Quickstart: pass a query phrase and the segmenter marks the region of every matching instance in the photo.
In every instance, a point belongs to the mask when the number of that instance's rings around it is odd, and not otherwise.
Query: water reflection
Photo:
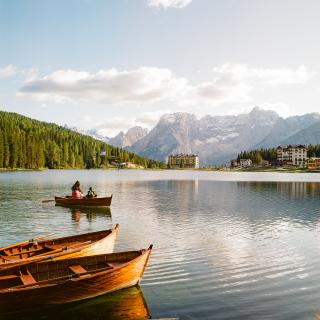
[[[63,307],[59,306],[38,310],[34,310],[18,314],[17,313],[11,314],[1,315],[0,319],[6,319],[10,320],[17,319],[57,319],[61,320],[66,319],[70,320],[87,319],[125,319],[136,320],[149,319],[150,315],[147,304],[140,287],[136,286],[128,289],[126,289],[89,300],[65,305]]]
[[[262,192],[267,191],[272,191],[277,193],[289,199],[303,199],[313,197],[315,196],[320,197],[320,183],[316,182],[237,182],[238,188],[250,188],[256,191]]]
[[[47,171],[40,176],[27,173],[10,175],[0,183],[0,241],[4,244],[21,241],[35,234],[45,234],[53,230],[59,235],[90,232],[110,228],[116,223],[121,224],[115,250],[119,251],[143,248],[153,242],[154,250],[141,283],[153,316],[158,318],[203,319],[235,319],[239,320],[258,319],[313,319],[320,306],[320,183],[296,181],[301,180],[320,179],[320,175],[264,174],[268,182],[251,182],[260,175],[252,174],[222,174],[218,180],[227,178],[234,181],[215,181],[216,173],[157,172],[121,171],[97,171],[55,172]],[[41,200],[70,189],[70,182],[75,178],[89,185],[94,185],[99,194],[113,193],[112,214],[102,213],[83,208],[77,210],[46,204],[41,206]],[[89,301],[53,313],[57,317],[73,319],[73,314],[81,319],[87,316],[87,308],[92,310]],[[107,318],[116,319],[118,314],[104,314],[105,307],[98,308],[98,312],[89,311],[93,319]],[[248,179],[252,181],[238,182]]]
[[[111,220],[112,216],[111,215],[111,209],[108,207],[80,207],[70,206],[62,205],[64,206],[58,205],[56,203],[56,207],[62,207],[66,208],[66,211],[70,212],[72,221],[79,223],[81,219],[85,215],[87,222],[91,223],[95,221],[98,216],[101,217]]]

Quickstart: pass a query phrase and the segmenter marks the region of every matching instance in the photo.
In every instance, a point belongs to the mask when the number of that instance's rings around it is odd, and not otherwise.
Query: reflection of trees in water
[[[29,312],[25,312],[20,315],[15,313],[15,314],[0,316],[0,319],[6,319],[10,320],[17,319],[57,319],[61,320],[65,319],[72,320],[81,319],[85,320],[106,319],[126,319],[137,320],[150,318],[150,314],[142,292],[139,287],[134,287],[122,290],[92,299],[74,303],[70,303],[65,305],[61,305],[40,310],[33,310]]]
[[[303,199],[309,197],[320,196],[320,182],[237,182],[238,188],[242,188],[244,189],[249,188],[255,191],[262,191],[260,192],[266,191],[273,192],[281,195],[290,199]]]

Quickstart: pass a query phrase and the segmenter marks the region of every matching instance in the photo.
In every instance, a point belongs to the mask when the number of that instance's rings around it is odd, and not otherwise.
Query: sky
[[[201,117],[208,114],[213,115],[238,114],[248,112],[255,106],[275,111],[283,117],[319,111],[320,91],[320,39],[320,0],[280,0],[100,0],[53,0],[0,0],[0,110],[16,112],[36,119],[84,129],[97,129],[101,134],[111,137],[136,125],[151,129],[163,113],[188,112]]]

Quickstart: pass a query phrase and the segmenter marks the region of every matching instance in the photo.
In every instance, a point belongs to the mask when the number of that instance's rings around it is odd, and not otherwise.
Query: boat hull
[[[110,197],[92,198],[87,198],[75,199],[63,197],[55,197],[55,203],[61,205],[75,206],[94,207],[110,207],[112,200],[112,194]]]
[[[115,267],[110,270],[106,270],[92,274],[86,274],[69,278],[63,281],[57,280],[50,280],[50,282],[44,283],[38,282],[34,285],[15,287],[8,289],[0,289],[0,310],[9,311],[11,306],[14,306],[15,310],[47,305],[62,304],[96,297],[108,293],[137,285],[142,277],[148,261],[151,252],[152,246],[146,250],[142,250],[140,255],[130,261]],[[77,258],[68,260],[48,262],[43,264],[51,264],[50,268],[59,270],[59,268],[62,264],[67,265],[75,265],[87,258]],[[31,273],[35,270],[41,269],[43,262],[30,265],[29,269]],[[130,254],[130,252],[125,253],[117,253],[106,256],[115,256],[123,254]]]
[[[108,236],[84,248],[79,251],[68,254],[54,258],[54,260],[59,260],[72,258],[79,257],[97,255],[111,253],[113,252],[116,238],[117,237],[118,229],[118,225],[116,225],[116,226]]]

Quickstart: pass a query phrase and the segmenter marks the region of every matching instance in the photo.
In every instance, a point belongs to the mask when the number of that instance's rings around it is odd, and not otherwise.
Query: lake
[[[248,173],[181,171],[97,170],[50,170],[42,171],[0,172],[0,242],[2,246],[27,239],[33,236],[53,232],[58,236],[89,232],[110,228],[119,222],[120,228],[115,251],[146,248],[153,242],[154,248],[140,288],[128,289],[94,299],[25,314],[22,319],[54,319],[139,319],[149,317],[156,319],[166,318],[189,319],[320,319],[320,174],[268,173]],[[56,195],[66,195],[71,193],[70,186],[79,179],[84,192],[91,186],[100,196],[113,194],[113,201],[110,211],[102,212],[70,209],[56,206],[52,203],[41,203],[45,199],[51,199]]]

